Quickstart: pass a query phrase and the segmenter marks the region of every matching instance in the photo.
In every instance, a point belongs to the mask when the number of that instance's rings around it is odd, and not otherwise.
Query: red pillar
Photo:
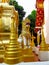
[[[44,0],[36,0],[36,10],[37,8],[36,15],[36,21],[35,25],[36,25],[35,31],[37,32],[40,28],[40,26],[41,28],[44,23]]]

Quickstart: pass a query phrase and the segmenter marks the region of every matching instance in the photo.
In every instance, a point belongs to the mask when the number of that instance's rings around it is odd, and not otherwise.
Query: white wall
[[[44,28],[44,32],[46,43],[49,43],[49,0],[45,0],[44,4],[45,16],[45,23]]]

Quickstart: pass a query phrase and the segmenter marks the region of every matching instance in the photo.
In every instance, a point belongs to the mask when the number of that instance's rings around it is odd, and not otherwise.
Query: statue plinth
[[[34,60],[34,56],[32,50],[32,48],[25,48],[27,49],[23,49],[23,61],[26,62],[33,62]]]
[[[21,35],[22,33],[22,38],[23,42],[22,43],[24,48],[22,48],[23,50],[22,49],[23,55],[23,61],[26,62],[33,62],[34,61],[34,57],[31,46],[30,47],[31,39],[31,35],[29,30],[30,28],[30,21],[27,17],[22,23],[22,31]],[[25,41],[25,42],[24,43],[24,41]]]
[[[39,57],[41,61],[47,61],[48,60],[47,53],[47,46],[45,40],[43,29],[42,27],[41,31],[42,35],[41,33],[41,42],[39,52]],[[44,55],[44,56],[43,57],[43,55]]]

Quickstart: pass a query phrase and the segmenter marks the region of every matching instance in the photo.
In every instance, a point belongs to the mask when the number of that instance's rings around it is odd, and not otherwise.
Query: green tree
[[[30,29],[32,35],[32,31],[34,31],[36,19],[36,10],[33,10],[30,15],[28,15],[29,20],[30,18],[31,23],[30,24]]]
[[[19,16],[19,31],[18,31],[20,35],[22,28],[22,23],[23,17],[24,17],[26,12],[25,12],[23,7],[19,5],[17,1],[15,0],[10,0],[9,4],[14,6],[15,8],[16,11],[17,9]]]
[[[36,10],[33,10],[29,16],[28,14],[28,18],[30,19],[31,22],[30,25],[30,29],[31,35],[33,31],[33,34],[36,38],[34,39],[35,45],[36,46],[37,46],[37,33],[35,33],[34,28],[35,28],[36,16]]]

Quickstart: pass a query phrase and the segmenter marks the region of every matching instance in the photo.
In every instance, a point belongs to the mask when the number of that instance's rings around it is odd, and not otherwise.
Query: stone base
[[[3,61],[7,64],[12,64],[10,65],[20,63],[20,60],[5,60]]]
[[[6,58],[5,57],[4,62],[7,64],[12,64],[10,65],[15,64],[22,62],[22,56],[19,57],[11,59],[9,58],[10,59]]]
[[[3,63],[4,61],[4,51],[5,53],[3,45],[1,43],[0,46],[0,63]]]
[[[33,62],[34,60],[34,56],[32,55],[33,56],[30,55],[26,56],[28,55],[24,56],[23,61],[26,62]]]
[[[34,60],[34,56],[32,50],[32,48],[25,48],[27,49],[23,49],[23,61],[26,62],[33,62]]]
[[[39,51],[39,55],[40,61],[49,61],[49,51]]]
[[[4,61],[4,59],[2,58],[0,58],[0,63],[3,63]]]

